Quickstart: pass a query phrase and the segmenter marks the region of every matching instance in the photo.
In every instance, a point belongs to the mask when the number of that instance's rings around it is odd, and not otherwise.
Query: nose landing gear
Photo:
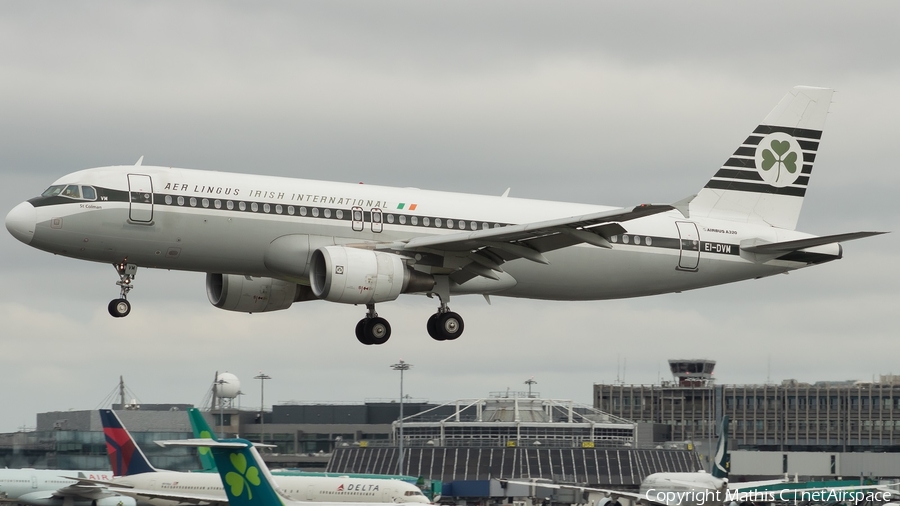
[[[124,261],[117,264],[113,264],[116,269],[120,279],[116,284],[120,287],[120,297],[111,301],[108,306],[109,314],[114,317],[119,318],[127,316],[131,310],[131,305],[127,298],[127,294],[133,287],[133,281],[135,277],[137,268],[136,264],[129,264]]]

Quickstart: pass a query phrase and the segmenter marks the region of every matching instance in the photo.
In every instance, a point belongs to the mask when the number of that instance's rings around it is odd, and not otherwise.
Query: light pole
[[[261,406],[260,410],[261,438],[261,443],[265,443],[264,438],[265,434],[264,429],[264,383],[266,379],[273,379],[261,371],[259,372],[261,373],[253,378],[261,380]]]
[[[404,401],[403,384],[403,373],[411,368],[413,366],[405,362],[401,359],[398,363],[390,366],[393,370],[400,371],[400,404],[399,427],[399,443],[398,447],[399,451],[398,468],[398,474],[403,475],[403,470],[404,452],[403,443],[404,439],[403,434],[403,405]]]

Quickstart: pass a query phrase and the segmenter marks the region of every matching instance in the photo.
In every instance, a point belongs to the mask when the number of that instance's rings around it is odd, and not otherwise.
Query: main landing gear
[[[366,345],[379,345],[387,342],[391,334],[391,327],[387,320],[378,316],[375,310],[374,304],[367,304],[367,312],[365,318],[359,321],[356,327],[356,336],[359,342]]]
[[[119,318],[127,316],[131,310],[131,305],[127,298],[127,294],[133,287],[133,281],[135,277],[137,268],[136,264],[129,264],[124,261],[121,263],[113,264],[119,274],[120,280],[116,283],[120,288],[120,297],[111,301],[108,306],[109,314],[114,317]]]
[[[441,302],[437,312],[430,317],[427,322],[426,327],[428,333],[433,339],[438,341],[453,340],[457,339],[462,333],[464,329],[464,322],[460,315],[450,310],[448,305],[450,292],[449,291],[449,279],[445,276],[440,276],[435,279],[436,283],[432,293],[438,297]]]

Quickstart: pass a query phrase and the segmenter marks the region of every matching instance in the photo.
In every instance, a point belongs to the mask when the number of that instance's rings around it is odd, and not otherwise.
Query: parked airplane
[[[355,478],[400,480],[414,485],[421,479],[412,476],[363,473],[343,473],[313,472],[290,469],[275,469],[271,471],[274,476],[302,476]],[[194,438],[201,439],[217,439],[213,430],[206,421],[199,409],[191,408],[187,410]],[[216,472],[215,462],[209,450],[201,447],[198,452],[203,471]]]
[[[210,448],[226,493],[228,502],[232,506],[323,506],[327,503],[294,500],[286,494],[284,489],[279,487],[262,459],[251,442],[241,439],[226,439],[217,441],[210,439],[192,439],[192,440],[158,441],[161,446],[189,446]],[[385,502],[384,506],[395,506],[399,504],[418,505],[418,503]],[[355,506],[372,506],[373,503],[359,503]],[[353,503],[346,503],[342,506],[348,506]]]
[[[19,240],[38,249],[83,260],[113,263],[119,275],[120,296],[107,306],[111,315],[123,318],[132,310],[128,298],[138,266],[205,272],[208,298],[216,308],[249,313],[287,309],[295,302],[319,299],[368,307],[365,317],[356,325],[356,337],[364,344],[383,344],[391,336],[390,324],[376,313],[374,304],[394,300],[406,292],[439,297],[439,310],[428,319],[426,330],[436,340],[454,340],[464,332],[464,320],[448,306],[451,294],[477,294],[553,300],[592,300],[634,297],[682,291],[773,275],[842,258],[840,242],[875,235],[881,232],[856,232],[819,237],[794,231],[808,186],[833,90],[795,86],[745,140],[697,195],[674,204],[620,208],[398,188],[158,167],[122,166],[87,169],[61,177],[39,196],[17,205],[6,217],[6,228]]]
[[[225,505],[227,500],[217,473],[194,473],[158,470],[153,467],[112,410],[100,410],[111,465],[115,476],[113,480],[88,481],[106,486],[111,490],[132,497],[140,504],[161,505],[169,506],[187,503],[205,503]],[[293,500],[308,502],[332,503],[379,503],[400,502],[426,504],[430,502],[418,488],[411,484],[397,480],[384,480],[337,477],[279,476],[277,480],[281,488]]]
[[[83,479],[109,481],[112,477],[112,473],[107,471],[49,470],[25,469],[0,469],[0,504],[19,504],[39,506],[136,506],[136,501],[130,497],[109,491],[105,486],[95,483],[83,483],[70,476],[77,476]]]

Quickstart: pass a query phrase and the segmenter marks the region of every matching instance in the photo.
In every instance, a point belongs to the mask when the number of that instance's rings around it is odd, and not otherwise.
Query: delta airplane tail
[[[711,475],[716,478],[727,479],[729,474],[730,466],[730,455],[728,451],[728,434],[729,418],[726,414],[722,419],[720,427],[719,436],[714,462],[711,471]]]
[[[833,93],[832,89],[798,86],[791,90],[753,131],[691,202],[689,207],[691,215],[733,221],[764,224],[779,228],[791,230],[795,229],[812,170]]]
[[[156,471],[125,428],[118,417],[112,410],[103,409],[99,411],[105,437],[109,460],[114,476],[126,476]]]

